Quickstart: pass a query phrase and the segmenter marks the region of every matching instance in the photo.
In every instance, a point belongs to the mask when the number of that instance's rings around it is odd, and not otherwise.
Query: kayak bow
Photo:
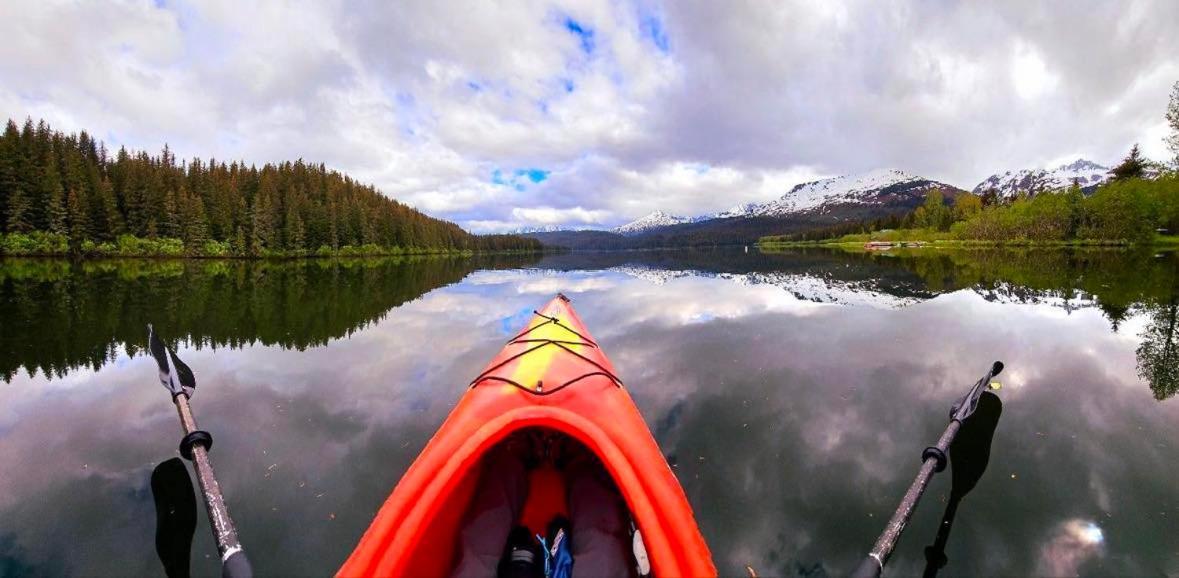
[[[339,576],[446,576],[454,566],[463,515],[478,483],[481,460],[490,448],[515,431],[530,427],[557,431],[579,441],[600,460],[618,488],[643,539],[654,574],[663,578],[682,576],[716,576],[716,570],[683,491],[613,367],[564,296],[558,295],[533,317],[474,380],[457,405],[401,479],[340,571]]]

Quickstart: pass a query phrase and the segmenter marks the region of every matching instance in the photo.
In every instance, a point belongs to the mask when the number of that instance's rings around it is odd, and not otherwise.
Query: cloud
[[[436,2],[322,1],[298,6],[186,1],[95,6],[26,0],[0,5],[0,106],[12,116],[44,117],[59,129],[88,129],[112,145],[154,149],[167,141],[178,154],[262,162],[303,158],[327,164],[378,186],[386,194],[477,231],[547,224],[556,208],[574,224],[617,225],[656,209],[694,215],[779,196],[794,184],[814,177],[894,167],[968,187],[994,171],[1039,166],[1078,156],[1113,163],[1136,141],[1152,156],[1164,156],[1162,115],[1170,86],[1179,76],[1179,40],[1169,28],[1179,17],[1179,5],[1165,0],[957,3],[760,1],[744,3],[567,0],[443,6]]]
[[[521,221],[545,224],[579,223],[588,224],[601,224],[603,220],[609,213],[602,210],[587,210],[581,207],[576,207],[565,209],[558,209],[550,207],[538,207],[534,208],[516,208],[512,210],[512,215]]]

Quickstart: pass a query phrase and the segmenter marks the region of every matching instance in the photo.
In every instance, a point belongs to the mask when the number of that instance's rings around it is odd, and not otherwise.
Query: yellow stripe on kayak
[[[537,389],[538,382],[542,382],[550,367],[562,349],[554,345],[545,345],[519,358],[511,378],[515,382],[532,389]],[[530,325],[530,330],[526,335],[527,339],[560,341],[565,342],[580,342],[581,338],[561,324],[551,322],[546,318],[536,317]],[[561,343],[573,351],[579,351],[584,345],[569,343]],[[538,342],[526,344],[531,348],[541,344]],[[560,384],[547,384],[546,387],[553,387]]]

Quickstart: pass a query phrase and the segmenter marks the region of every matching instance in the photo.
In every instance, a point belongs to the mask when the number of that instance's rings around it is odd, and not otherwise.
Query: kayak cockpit
[[[417,547],[408,553],[412,572],[433,576],[470,576],[505,575],[503,564],[514,559],[524,568],[514,568],[512,576],[528,576],[528,563],[538,569],[543,577],[544,553],[553,543],[558,531],[563,532],[568,552],[582,575],[638,576],[640,570],[649,575],[644,553],[636,556],[633,518],[618,487],[598,457],[576,438],[549,428],[535,426],[517,430],[489,447],[466,472],[417,542]]]

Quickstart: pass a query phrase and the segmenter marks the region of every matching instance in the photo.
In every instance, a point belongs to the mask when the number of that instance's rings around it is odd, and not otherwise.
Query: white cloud
[[[61,130],[86,129],[113,145],[155,149],[167,141],[177,153],[260,162],[303,158],[341,169],[416,207],[479,231],[555,223],[616,225],[656,209],[692,215],[779,196],[795,183],[818,176],[894,167],[968,187],[991,172],[1079,156],[1112,163],[1137,141],[1149,155],[1163,154],[1161,119],[1169,88],[1179,76],[1179,39],[1171,30],[1179,5],[1165,0],[956,3],[763,1],[746,3],[564,0],[450,5],[418,0],[390,4],[380,1],[240,4],[234,1],[82,4],[25,0],[0,4],[0,105],[13,117],[43,117]],[[492,174],[534,168],[550,171],[549,179],[511,187],[493,182]]]
[[[522,221],[549,225],[566,223],[601,224],[610,213],[603,210],[588,210],[579,206],[565,209],[558,209],[550,207],[516,208],[512,209],[512,215]]]

